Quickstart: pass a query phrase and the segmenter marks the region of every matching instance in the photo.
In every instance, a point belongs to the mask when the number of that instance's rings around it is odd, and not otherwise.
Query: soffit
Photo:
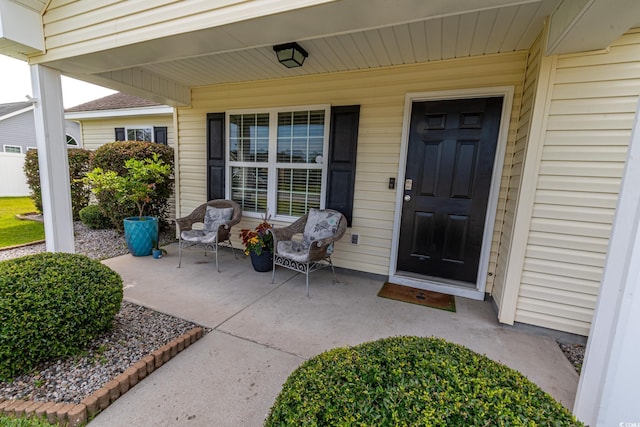
[[[105,85],[115,73],[133,73],[140,71],[189,87],[342,71],[366,69],[516,51],[528,48],[543,27],[545,18],[551,14],[560,0],[524,1],[517,4],[400,23],[350,31],[346,30],[323,35],[315,24],[305,30],[304,25],[290,21],[290,16],[278,16],[209,29],[58,61],[53,61],[51,65],[70,75],[87,80],[94,76],[96,82]],[[276,43],[297,40],[310,54],[303,67],[288,70],[277,62],[272,47]],[[209,43],[217,51],[203,54],[199,52]],[[283,30],[286,23],[290,27]]]

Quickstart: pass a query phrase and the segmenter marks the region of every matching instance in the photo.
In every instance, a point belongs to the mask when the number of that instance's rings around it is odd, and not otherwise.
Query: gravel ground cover
[[[115,316],[113,329],[92,343],[82,355],[45,363],[30,374],[17,377],[11,382],[0,382],[0,399],[21,399],[73,403],[79,403],[83,398],[92,393],[146,355],[159,348],[198,325],[188,321],[161,313],[123,300],[120,312]],[[79,221],[74,226],[75,248],[77,253],[81,253],[98,260],[114,257],[128,253],[123,235],[114,230],[91,230]],[[0,250],[0,261],[45,251],[45,244],[36,244],[12,249]],[[160,234],[160,245],[174,240],[173,229]]]
[[[42,364],[31,374],[18,376],[11,382],[0,382],[0,398],[71,403],[78,404],[85,397],[94,392],[142,358],[198,325],[178,318],[160,313],[138,305],[123,301],[120,312],[115,316],[113,329],[94,341],[83,354]]]

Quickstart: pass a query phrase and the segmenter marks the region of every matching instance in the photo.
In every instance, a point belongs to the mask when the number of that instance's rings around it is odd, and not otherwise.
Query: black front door
[[[487,206],[490,189],[502,107],[502,97],[414,102],[412,108],[404,188],[404,199],[402,211],[398,255],[398,270],[451,280],[475,283],[478,272]]]

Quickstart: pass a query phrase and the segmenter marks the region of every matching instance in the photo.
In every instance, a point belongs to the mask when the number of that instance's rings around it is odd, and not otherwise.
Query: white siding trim
[[[389,273],[390,281],[422,289],[432,290],[479,300],[484,299],[498,202],[508,136],[515,89],[511,86],[493,87],[405,94],[405,99],[400,154],[396,195],[396,202]],[[397,272],[397,261],[401,218],[403,203],[405,172],[408,147],[408,140],[412,102],[417,101],[432,101],[437,100],[479,98],[492,96],[503,96],[503,103],[499,131],[485,221],[481,253],[475,290],[454,283],[424,278],[408,277]]]
[[[152,107],[141,107],[129,109],[113,109],[93,111],[69,112],[65,113],[65,119],[70,120],[95,119],[102,118],[125,117],[136,116],[159,115],[171,115],[173,112],[173,107],[167,106],[156,106]]]
[[[636,425],[639,420],[638,399],[638,377],[637,358],[640,351],[640,343],[637,338],[637,326],[640,321],[640,191],[637,184],[640,179],[640,105],[639,101],[632,136],[612,234],[610,247],[602,279],[600,293],[590,332],[584,367],[581,375],[574,407],[574,414],[587,425]]]
[[[499,304],[499,320],[504,323],[513,324],[520,285],[530,223],[531,219],[537,180],[542,153],[544,132],[550,106],[550,96],[553,85],[553,74],[555,59],[542,57],[540,62],[538,79],[532,108],[533,112],[528,131],[529,136],[525,152],[519,190],[517,195],[511,243],[507,257],[504,285],[503,296]]]
[[[551,106],[551,96],[554,85],[557,57],[546,57],[542,56],[540,64],[539,75],[533,108],[533,113],[529,127],[529,140],[527,144],[518,196],[514,221],[511,246],[509,251],[504,283],[504,288],[498,316],[500,322],[513,325],[515,318],[516,308],[527,245],[527,241],[533,210],[534,200],[544,143],[545,132]]]

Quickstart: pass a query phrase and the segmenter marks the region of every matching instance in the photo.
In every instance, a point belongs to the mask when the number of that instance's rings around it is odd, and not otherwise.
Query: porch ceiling
[[[503,0],[441,1],[408,0],[392,3],[387,0],[351,0],[327,3],[316,6],[147,41],[53,61],[47,64],[71,76],[137,95],[150,97],[133,84],[132,80],[155,80],[186,88],[215,84],[364,69],[514,51],[528,48],[542,28],[546,17],[553,12],[560,0],[507,1]],[[303,67],[287,69],[277,62],[272,45],[297,40],[310,54]],[[162,102],[173,103],[165,97]]]
[[[142,28],[116,34],[114,39],[104,39],[99,45],[89,39],[75,45],[73,50],[47,48],[47,52],[30,58],[31,62],[47,65],[60,70],[66,75],[171,105],[185,105],[190,103],[190,89],[198,86],[364,69],[491,54],[527,49],[542,29],[545,21],[564,0],[398,0],[339,0],[326,2],[309,2],[310,6],[248,19],[231,20],[223,25],[213,25],[209,22],[196,21],[191,31],[176,31],[164,37],[145,33]],[[297,40],[310,54],[303,67],[287,69],[277,62],[272,45]],[[36,0],[22,0],[23,5],[35,8],[43,2]]]

